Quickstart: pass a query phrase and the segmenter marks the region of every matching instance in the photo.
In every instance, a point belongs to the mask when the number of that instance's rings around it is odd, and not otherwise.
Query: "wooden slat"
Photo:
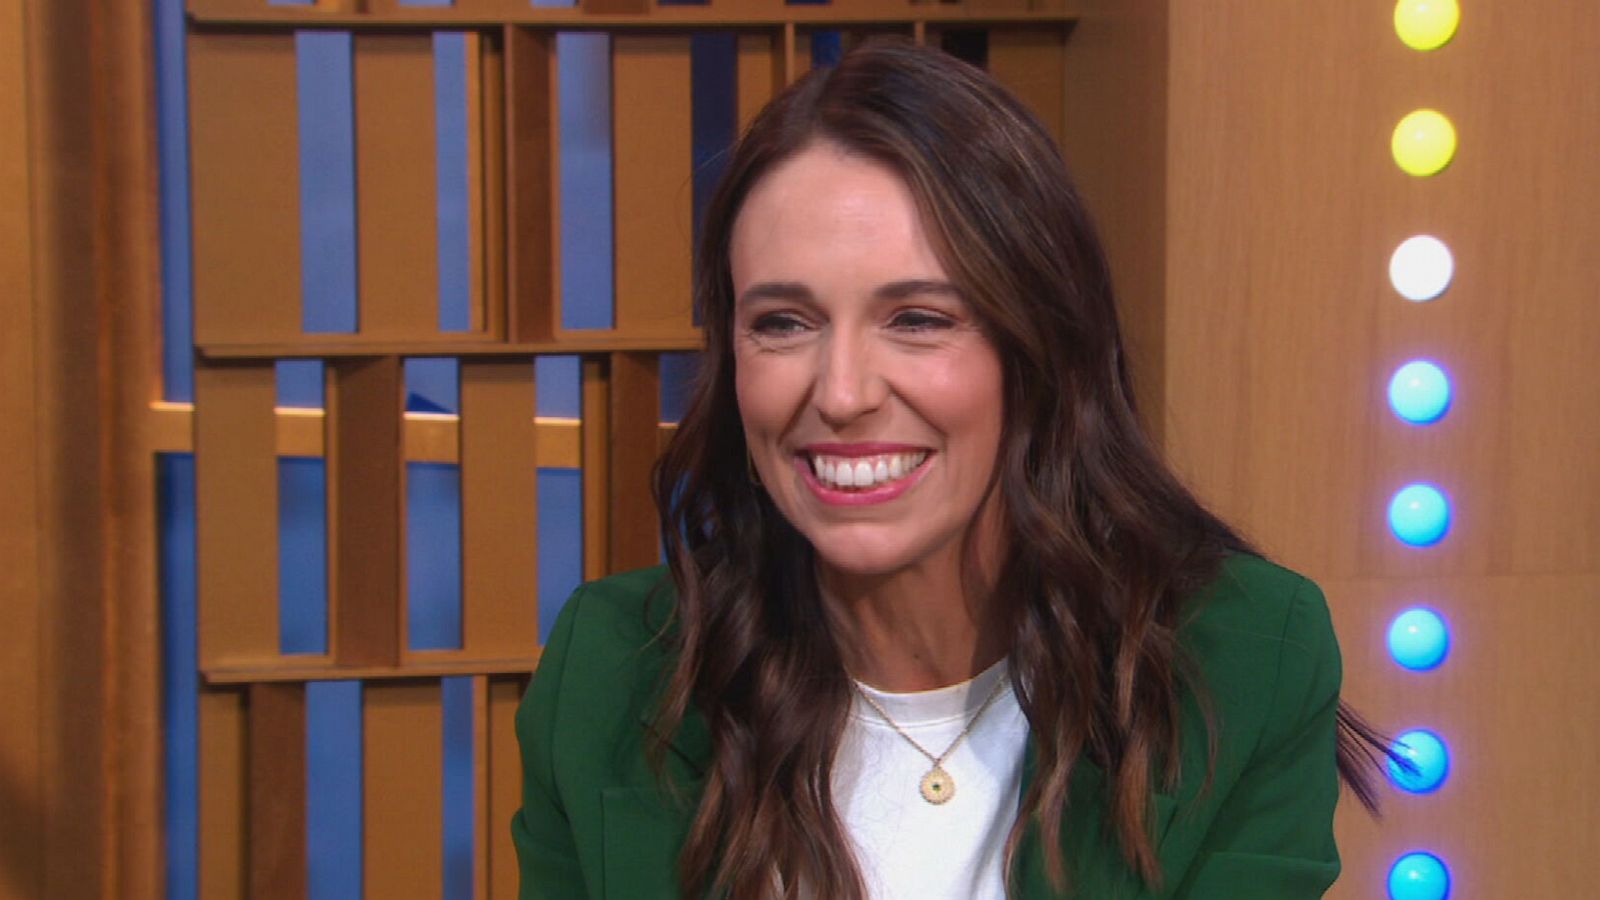
[[[487,800],[481,808],[487,809],[489,837],[488,850],[489,900],[513,900],[517,896],[519,876],[515,851],[507,824],[521,804],[521,759],[515,732],[515,715],[527,682],[525,677],[488,678],[486,711],[488,791]]]
[[[480,126],[475,129],[481,182],[472,199],[481,213],[477,218],[478,252],[473,255],[474,265],[478,267],[481,293],[476,307],[483,319],[483,330],[489,337],[504,338],[507,334],[507,242],[512,238],[507,232],[507,146],[506,64],[503,31],[490,36],[480,36],[478,40],[480,59],[476,74]]]
[[[538,605],[530,601],[530,587],[537,584],[537,428],[532,414],[536,404],[533,362],[527,361],[466,361],[461,364],[461,493],[463,533],[463,650],[468,656],[501,657],[524,653],[538,643]]]
[[[239,690],[202,690],[199,697],[199,775],[198,830],[199,896],[207,898],[244,898],[250,896],[246,867],[248,837],[246,828],[247,790],[247,738],[244,693]]]
[[[489,702],[489,678],[480,676],[472,678],[471,687],[472,708],[473,786],[473,889],[472,893],[474,900],[488,900],[494,879],[491,868],[491,847],[496,826],[491,805]]]
[[[739,133],[743,133],[758,112],[770,100],[778,86],[786,83],[784,74],[783,31],[741,33],[737,39],[736,70],[736,98]]]
[[[482,332],[485,327],[485,249],[484,172],[485,153],[483,143],[485,128],[483,119],[484,103],[482,82],[484,37],[476,32],[468,32],[462,36],[465,52],[465,85],[467,192],[469,331]]]
[[[437,192],[434,174],[437,157],[431,36],[424,34],[356,34],[353,42],[359,274],[359,330],[363,338],[427,341],[439,336]]]
[[[272,411],[277,388],[273,366],[224,364],[199,366],[195,372],[196,409],[195,420],[197,541],[199,608],[199,657],[202,667],[273,658],[279,653],[278,580],[278,506],[275,419]]]
[[[611,448],[609,469],[610,565],[614,573],[659,563],[659,530],[650,482],[650,471],[655,460],[659,413],[659,379],[657,354],[612,354],[610,366],[610,404],[608,430]]]
[[[506,151],[507,212],[508,328],[514,341],[542,341],[552,339],[557,325],[558,268],[557,173],[555,34],[512,27],[505,30]]]
[[[685,334],[691,330],[692,193],[690,40],[689,36],[620,34],[613,36],[613,125],[615,272],[615,318],[617,331],[635,335]]]
[[[525,356],[543,354],[597,353],[624,350],[649,350],[661,352],[700,350],[704,340],[696,329],[679,333],[655,335],[630,335],[613,332],[566,332],[559,340],[549,339],[503,342],[458,335],[429,342],[425,349],[430,356]],[[206,345],[200,347],[202,356],[209,359],[276,359],[413,355],[424,349],[416,342],[394,341],[367,341],[339,335],[307,335],[292,342]]]
[[[230,667],[202,670],[206,683],[213,685],[244,685],[253,683],[355,680],[374,681],[445,677],[531,673],[537,666],[539,651],[533,648],[516,657],[501,659],[476,659],[465,657],[455,651],[432,651],[395,666],[338,666],[327,657],[298,654],[284,657],[279,661],[255,666]]]
[[[386,357],[373,360],[339,360],[328,367],[330,382],[327,438],[330,505],[330,561],[333,589],[330,599],[333,655],[341,666],[390,666],[399,662],[404,610],[402,587],[404,499],[401,451],[402,367],[400,358]]]
[[[438,680],[368,685],[364,692],[363,739],[363,781],[364,893],[369,898],[438,897],[442,888],[442,695]]]
[[[799,32],[794,22],[784,22],[781,39],[781,45],[783,84],[786,86],[793,83],[810,69],[810,50],[808,37]]]
[[[304,683],[288,684],[253,684],[248,687],[249,805],[249,872],[250,896],[293,900],[307,895],[306,796],[306,700]]]
[[[581,467],[583,518],[583,564],[585,581],[600,578],[609,573],[610,461],[609,427],[611,386],[608,377],[608,357],[583,357],[581,364]]]
[[[734,7],[727,3],[657,5],[648,13],[595,13],[586,3],[563,7],[525,5],[517,0],[478,0],[453,6],[399,6],[391,0],[384,0],[379,10],[374,0],[354,10],[358,0],[340,0],[345,8],[314,9],[284,5],[269,5],[260,0],[189,0],[188,11],[197,21],[216,24],[345,27],[401,24],[410,27],[491,27],[509,23],[546,28],[602,28],[631,31],[682,30],[685,26],[706,27],[774,26],[793,21],[819,25],[926,20],[971,23],[1058,22],[1075,18],[1085,9],[1099,9],[1092,0],[1062,0],[981,8],[962,3],[930,3],[875,0],[819,5],[770,2]],[[324,0],[322,7],[338,6]]]
[[[1026,29],[1012,28],[995,28],[988,33],[988,72],[1020,98],[1043,123],[1058,144],[1063,140],[1065,89],[1066,33],[1061,30],[1035,27]]]
[[[294,37],[285,33],[191,32],[188,46],[195,338],[200,343],[289,340],[300,334],[301,280],[297,87]]]

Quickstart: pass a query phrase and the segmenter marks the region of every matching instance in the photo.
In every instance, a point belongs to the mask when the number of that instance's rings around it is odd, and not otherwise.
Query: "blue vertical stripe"
[[[660,418],[662,422],[675,424],[680,422],[685,414],[693,383],[700,359],[700,353],[685,352],[681,353],[662,353],[659,358],[660,388]]]
[[[195,900],[198,896],[198,699],[195,467],[193,454],[158,454],[156,464],[159,534],[159,574],[162,646],[162,697],[165,728],[164,753],[167,889],[170,900]]]
[[[358,274],[355,167],[354,100],[351,34],[347,31],[307,31],[296,31],[296,48],[299,127],[302,271],[302,327],[306,332],[345,333],[357,331]]]
[[[409,412],[448,413],[457,413],[459,409],[459,361],[455,358],[408,358],[404,362],[405,398],[405,410]]]
[[[614,256],[612,150],[612,91],[610,37],[604,33],[559,33],[557,39],[560,201],[559,205],[562,327],[569,329],[604,329],[614,327]]]
[[[407,463],[407,599],[409,615],[408,644],[412,650],[460,649],[462,640],[461,537],[460,466],[434,463]]]
[[[465,34],[458,32],[436,32],[433,37],[435,101],[439,302],[439,327],[441,331],[467,331],[471,329],[470,186],[468,157],[469,149],[467,96],[468,71]],[[425,5],[449,5],[444,2]]]
[[[583,539],[582,473],[580,469],[560,468],[539,468],[537,476],[538,508],[537,562],[538,574],[538,605],[540,624],[540,643],[544,643],[566,598],[582,582],[584,561]]]
[[[363,896],[363,768],[362,683],[358,681],[307,682],[306,687],[307,817],[306,826],[308,877],[309,900],[346,900]]]
[[[727,164],[729,152],[737,136],[737,34],[733,32],[708,32],[693,35],[691,39],[691,120],[693,170],[694,232],[697,241],[700,233],[703,211]]]
[[[540,417],[581,419],[581,360],[577,355],[539,356],[535,364],[536,404],[536,415]]]
[[[286,654],[319,654],[328,652],[328,601],[326,464],[322,458],[280,457],[278,461],[279,545],[279,604],[280,652]]]
[[[157,72],[158,156],[160,187],[160,210],[163,344],[162,359],[163,382],[162,395],[166,401],[193,402],[192,246],[191,236],[184,0],[156,0],[154,44]]]
[[[821,30],[813,33],[811,39],[811,63],[813,68],[834,66],[838,64],[843,52],[842,33],[836,30]]]
[[[443,774],[443,878],[442,895],[445,900],[472,900],[474,887],[475,799],[473,688],[471,677],[441,678],[443,742],[442,753]]]
[[[319,359],[303,360],[279,360],[276,364],[276,405],[280,407],[318,409],[324,408],[324,379],[323,362]]]

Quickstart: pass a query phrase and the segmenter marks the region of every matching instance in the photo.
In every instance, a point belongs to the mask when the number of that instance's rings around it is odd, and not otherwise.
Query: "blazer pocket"
[[[677,860],[691,820],[693,807],[685,800],[685,810],[676,809],[672,798],[652,788],[607,788],[602,793],[602,812],[603,896],[617,900],[652,900],[679,897],[677,886]]]

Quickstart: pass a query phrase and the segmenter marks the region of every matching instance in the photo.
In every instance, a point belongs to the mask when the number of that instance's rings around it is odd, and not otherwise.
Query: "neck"
[[[819,573],[823,595],[836,629],[847,669],[858,679],[883,691],[900,692],[930,690],[968,680],[1005,656],[1009,642],[1003,631],[1002,615],[991,600],[990,585],[946,567],[903,570],[887,576],[856,576],[825,570]]]

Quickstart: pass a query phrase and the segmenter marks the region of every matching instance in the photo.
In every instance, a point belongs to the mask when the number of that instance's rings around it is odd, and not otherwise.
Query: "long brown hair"
[[[696,294],[707,346],[688,409],[655,474],[654,487],[677,598],[669,639],[677,656],[656,721],[658,742],[675,732],[691,706],[706,717],[713,750],[702,798],[680,859],[679,883],[687,896],[718,889],[738,899],[766,896],[781,884],[783,896],[865,897],[864,889],[830,793],[831,772],[851,701],[850,681],[819,597],[812,549],[747,475],[745,441],[734,389],[729,236],[746,195],[767,172],[808,145],[822,140],[889,166],[908,183],[946,271],[968,299],[1004,363],[1004,419],[997,478],[1009,541],[994,596],[1015,599],[1009,609],[1011,676],[1036,749],[1036,774],[1021,804],[1009,851],[1030,823],[1038,825],[1051,881],[1065,885],[1059,831],[1073,765],[1089,758],[1109,775],[1111,819],[1128,865],[1152,886],[1161,883],[1160,863],[1145,824],[1151,791],[1174,787],[1178,773],[1180,691],[1205,696],[1176,640],[1180,602],[1215,576],[1225,555],[1252,549],[1171,476],[1137,419],[1105,255],[1053,141],[1025,107],[983,72],[936,51],[898,42],[872,42],[799,80],[760,113],[738,145],[706,212],[697,254]],[[1377,736],[1341,707],[1339,769],[1367,806],[1374,806],[1369,760]]]

